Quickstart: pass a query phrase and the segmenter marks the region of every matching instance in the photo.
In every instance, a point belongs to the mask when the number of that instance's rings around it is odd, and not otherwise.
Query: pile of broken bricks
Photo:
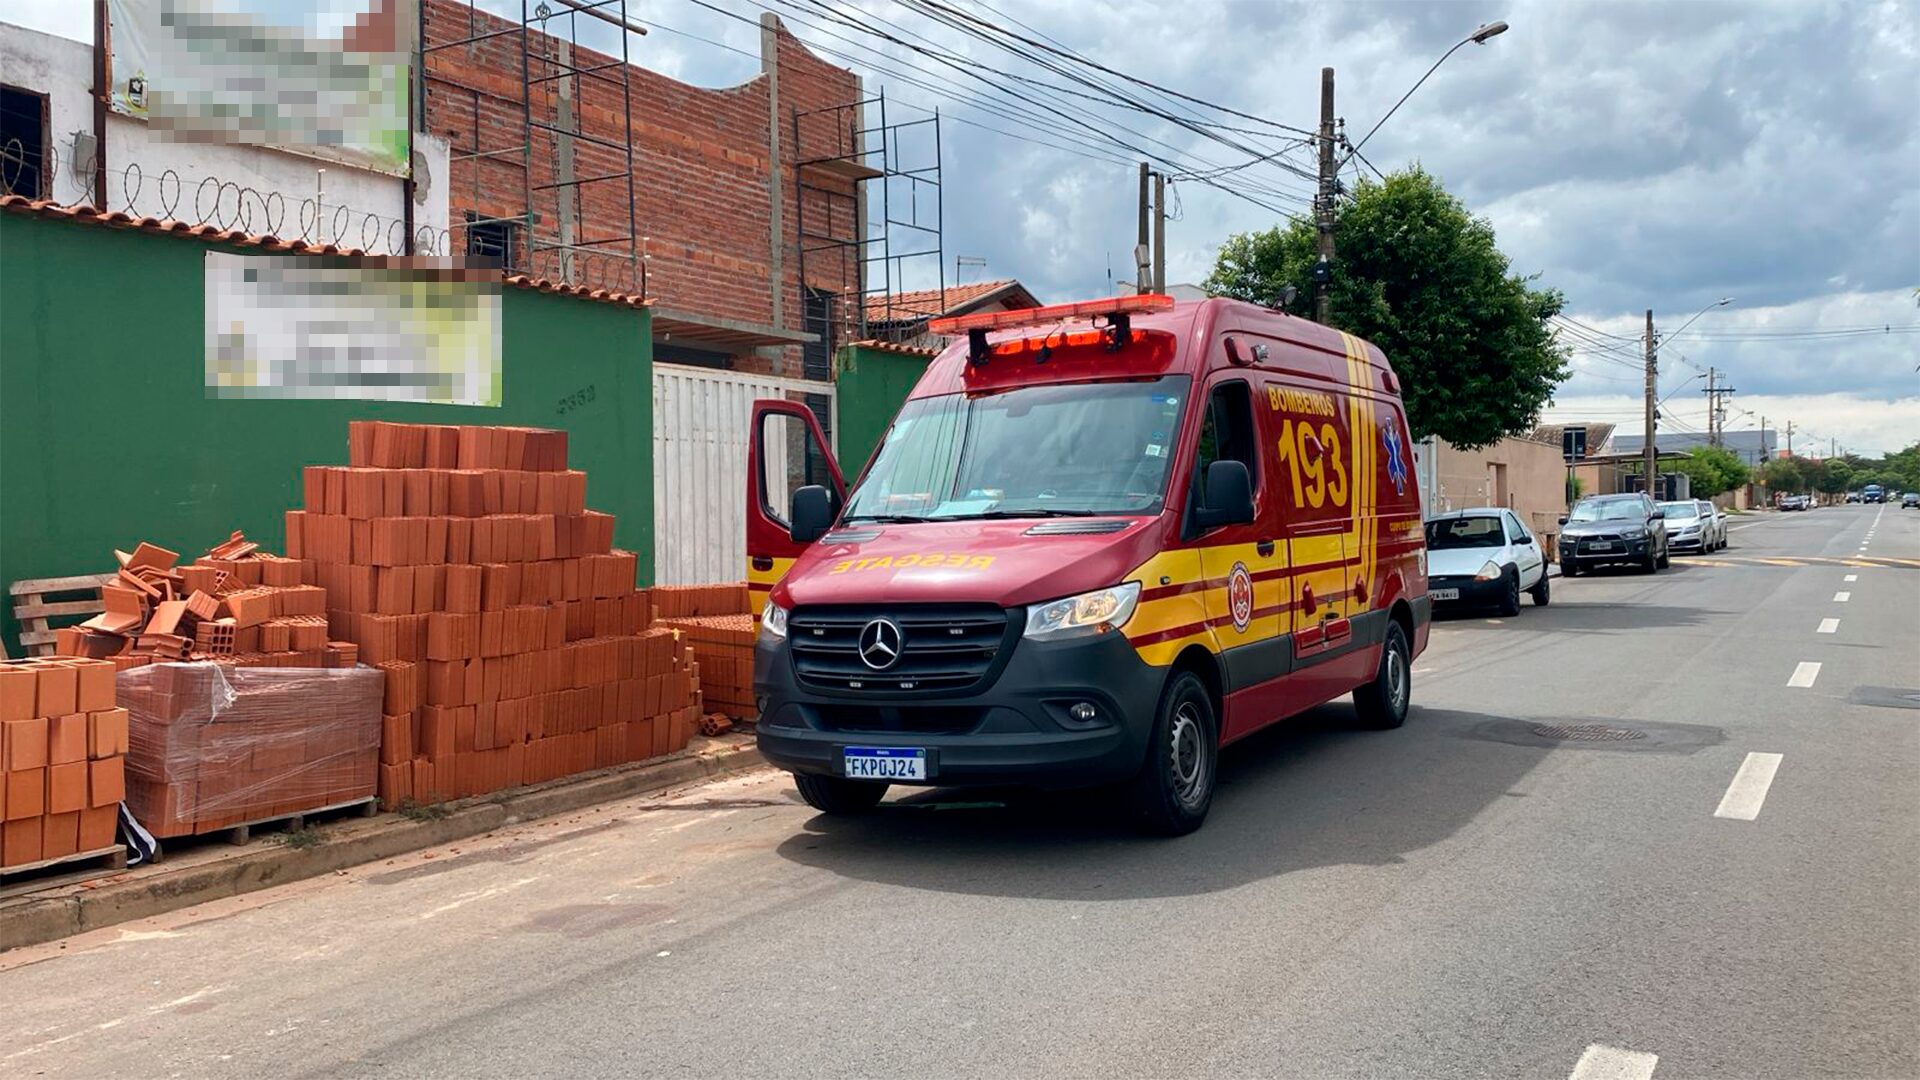
[[[313,569],[310,561],[274,556],[236,532],[190,565],[178,565],[179,553],[143,541],[131,553],[115,550],[119,570],[100,588],[105,612],[78,625],[58,631],[57,654],[111,660],[119,670],[167,661],[204,660],[241,666],[347,668],[358,663],[358,647],[350,642],[329,641],[326,590],[312,583]]]

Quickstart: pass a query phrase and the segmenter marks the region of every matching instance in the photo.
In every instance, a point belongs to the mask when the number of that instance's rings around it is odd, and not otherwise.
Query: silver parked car
[[[1665,515],[1670,548],[1674,551],[1712,552],[1726,546],[1726,522],[1713,503],[1703,500],[1664,501],[1659,504]]]

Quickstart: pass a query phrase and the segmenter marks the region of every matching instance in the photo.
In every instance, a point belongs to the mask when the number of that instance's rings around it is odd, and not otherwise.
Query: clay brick
[[[260,625],[278,614],[277,603],[274,592],[262,589],[251,589],[231,594],[224,599],[237,630]]]
[[[126,795],[125,776],[125,759],[122,755],[88,762],[89,776],[89,804],[95,807],[115,805],[124,800]]]
[[[52,718],[48,722],[48,742],[47,761],[54,765],[86,760],[88,756],[89,732],[89,719],[86,713],[75,713]]]
[[[77,851],[84,852],[96,851],[112,846],[117,842],[118,826],[118,806],[107,806],[82,810],[79,815]]]
[[[89,763],[83,760],[51,765],[47,770],[48,789],[45,802],[47,814],[61,814],[79,811],[88,806],[88,777]]]
[[[453,564],[444,567],[444,607],[446,611],[462,613],[477,612],[481,610],[481,590],[482,568],[472,564]]]
[[[349,421],[348,432],[349,464],[353,466],[370,466],[373,461],[376,430],[379,422],[368,420]]]
[[[398,513],[408,516],[427,516],[430,512],[430,474],[424,469],[407,469],[402,471],[402,505]]]
[[[79,674],[76,668],[64,664],[42,663],[34,667],[36,683],[35,716],[52,717],[75,712],[77,707]]]
[[[380,474],[382,490],[384,513],[389,516],[404,516],[405,494],[405,473],[398,467],[390,470],[383,470]]]
[[[36,716],[37,688],[37,678],[31,666],[9,664],[0,666],[0,722],[15,720],[26,720]]]
[[[12,867],[40,861],[42,857],[44,824],[40,818],[34,817],[20,820],[8,820],[0,834],[0,864]]]
[[[37,817],[44,812],[48,769],[44,767],[9,770],[6,785],[6,801],[4,809],[4,818],[9,821]]]

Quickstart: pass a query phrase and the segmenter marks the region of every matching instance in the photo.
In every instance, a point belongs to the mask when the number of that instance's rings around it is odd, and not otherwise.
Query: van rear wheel
[[[883,798],[889,786],[885,783],[799,773],[793,775],[797,790],[808,805],[824,814],[839,816],[853,816],[871,812]]]
[[[1145,832],[1168,837],[1185,835],[1199,828],[1208,813],[1216,782],[1219,737],[1217,720],[1212,702],[1201,680],[1191,671],[1179,671],[1169,683],[1160,701],[1143,768],[1126,789],[1128,801]]]
[[[1379,667],[1374,680],[1354,690],[1353,699],[1361,726],[1377,730],[1398,728],[1405,723],[1410,705],[1411,687],[1410,649],[1405,632],[1397,621],[1389,620]]]

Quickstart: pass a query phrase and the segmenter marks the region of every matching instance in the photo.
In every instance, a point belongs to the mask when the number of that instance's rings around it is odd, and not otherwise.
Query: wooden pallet
[[[254,828],[269,825],[279,825],[285,830],[297,830],[304,827],[308,818],[340,812],[339,816],[374,817],[378,812],[378,796],[369,796],[364,798],[309,809],[292,814],[265,817],[202,832],[165,838],[167,843],[220,838],[233,845],[242,845],[250,842]],[[151,861],[158,863],[164,858],[161,839],[156,836],[154,853]]]
[[[53,655],[56,639],[55,628],[49,625],[49,619],[62,618],[63,626],[102,613],[105,606],[100,594],[101,585],[114,579],[113,573],[16,581],[9,587],[15,619],[20,623],[20,643],[27,656]],[[73,594],[88,593],[83,599]]]
[[[15,877],[62,866],[94,860],[100,861],[97,869],[108,871],[124,870],[127,865],[127,850],[123,845],[115,844],[107,847],[15,866],[0,868],[0,880],[9,880]]]

